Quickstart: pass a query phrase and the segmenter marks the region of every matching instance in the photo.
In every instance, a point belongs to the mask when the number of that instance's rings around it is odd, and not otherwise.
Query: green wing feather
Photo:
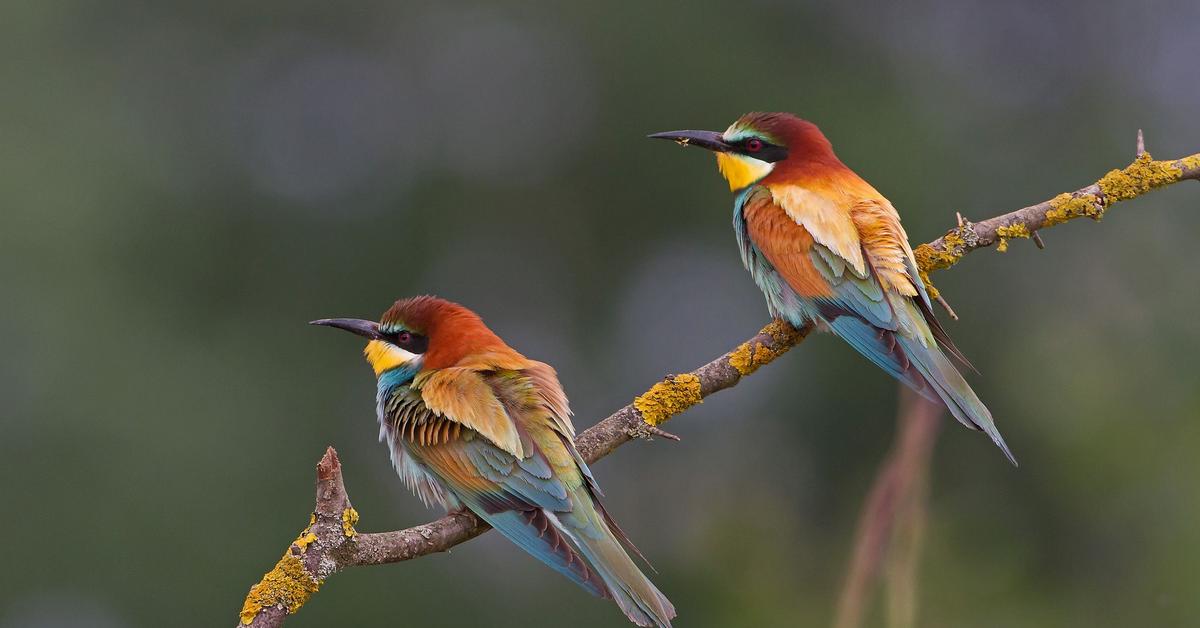
[[[544,371],[535,379],[513,371],[498,371],[480,374],[521,437],[523,457],[501,448],[480,433],[455,422],[454,417],[436,413],[419,399],[398,403],[390,416],[391,446],[403,448],[406,456],[432,477],[455,499],[527,552],[596,596],[614,600],[635,624],[668,628],[675,609],[633,562],[622,546],[625,537],[599,502],[599,490],[587,466],[573,446],[569,417],[554,415],[565,408],[565,396],[541,391],[537,385],[547,381]]]

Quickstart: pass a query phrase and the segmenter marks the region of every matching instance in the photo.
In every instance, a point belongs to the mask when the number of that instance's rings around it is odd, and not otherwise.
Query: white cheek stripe
[[[394,355],[399,356],[400,360],[406,363],[418,358],[420,354],[416,354],[394,345],[389,345],[389,353]]]

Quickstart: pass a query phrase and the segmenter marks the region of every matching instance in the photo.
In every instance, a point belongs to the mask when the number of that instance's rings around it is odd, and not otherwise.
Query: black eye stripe
[[[734,148],[737,153],[745,155],[764,162],[773,163],[787,158],[788,154],[788,148],[774,144],[760,137],[751,136],[729,144]],[[756,150],[750,150],[749,143],[756,140],[762,144]]]
[[[407,331],[402,331],[388,334],[387,339],[390,343],[405,350],[415,354],[422,354],[427,351],[429,342],[427,337],[422,335]]]

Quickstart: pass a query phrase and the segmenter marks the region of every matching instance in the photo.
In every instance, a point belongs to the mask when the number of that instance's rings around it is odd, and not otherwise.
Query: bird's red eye
[[[752,138],[746,142],[745,147],[747,151],[752,152],[756,152],[760,151],[763,147],[763,142],[756,138]]]
[[[409,343],[412,339],[411,334],[406,331],[401,332],[397,335],[397,339],[400,344],[405,344]]]

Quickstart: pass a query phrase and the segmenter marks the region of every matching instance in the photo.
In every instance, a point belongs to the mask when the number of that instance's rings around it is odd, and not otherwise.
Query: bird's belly
[[[772,318],[784,320],[797,327],[821,320],[815,307],[796,293],[765,256],[750,236],[742,210],[747,192],[743,192],[735,202],[734,221],[734,229],[743,263],[766,299],[768,311]]]
[[[388,423],[381,421],[379,438],[388,448],[393,466],[408,488],[428,506],[436,503],[455,510],[460,507],[458,501],[440,480],[415,459],[406,441],[397,435]]]
[[[748,256],[746,265],[754,281],[764,295],[767,303],[768,311],[772,318],[782,319],[797,327],[813,322],[824,323],[815,307],[808,300],[798,296],[785,280],[761,254]]]

